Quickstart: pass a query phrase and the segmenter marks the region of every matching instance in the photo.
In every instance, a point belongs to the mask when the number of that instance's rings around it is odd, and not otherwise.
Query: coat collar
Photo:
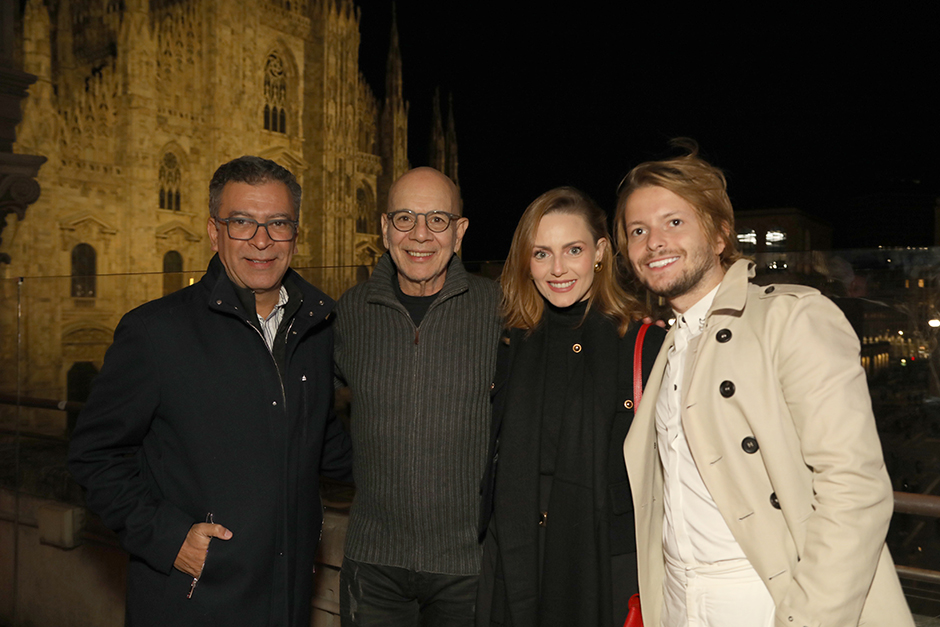
[[[734,263],[727,271],[722,281],[709,312],[709,316],[715,312],[729,313],[742,311],[746,304],[749,279],[755,277],[755,264],[752,260],[742,259]]]
[[[211,260],[202,281],[209,293],[208,304],[211,310],[245,319],[251,325],[250,312],[245,312],[236,292],[234,284],[230,280],[217,253]],[[313,326],[327,319],[331,313],[335,303],[330,297],[303,279],[293,269],[288,268],[283,281],[291,298],[299,297],[302,302],[295,316],[296,322],[305,321]]]
[[[405,309],[396,296],[392,281],[397,271],[387,251],[379,260],[367,284],[367,302],[384,305],[398,309]],[[469,287],[469,275],[463,266],[459,257],[455,253],[449,262],[445,282],[430,308],[436,307],[440,302],[467,291]]]

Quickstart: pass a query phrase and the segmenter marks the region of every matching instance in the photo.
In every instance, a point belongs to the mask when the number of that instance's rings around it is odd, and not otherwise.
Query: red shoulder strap
[[[642,324],[638,331],[635,346],[633,364],[634,393],[633,398],[633,403],[634,414],[637,410],[642,396],[643,389],[642,374],[642,349],[645,335],[650,324]]]

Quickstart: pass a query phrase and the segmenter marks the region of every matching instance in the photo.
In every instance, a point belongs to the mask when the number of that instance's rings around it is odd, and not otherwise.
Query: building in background
[[[383,98],[378,99],[359,67],[361,9],[348,0],[26,0],[17,21],[15,56],[21,68],[37,77],[26,98],[13,151],[48,158],[37,178],[43,192],[26,219],[7,226],[0,249],[0,327],[0,394],[18,391],[22,396],[83,400],[121,316],[131,308],[197,281],[212,254],[206,231],[209,180],[219,164],[248,153],[273,159],[293,171],[305,191],[294,266],[333,297],[367,276],[383,251],[379,227],[391,183],[408,169],[408,103],[404,100],[397,24],[393,15]],[[456,180],[456,141],[451,103],[440,151],[429,156]],[[43,429],[40,411],[26,425]],[[17,294],[15,277],[31,277]],[[17,334],[17,302],[21,305]]]
[[[743,254],[756,258],[763,270],[787,272],[785,253],[806,253],[830,250],[832,246],[832,230],[831,226],[796,208],[781,208],[740,211],[735,211],[735,228],[739,247]],[[805,272],[805,268],[791,270],[798,272]],[[812,263],[808,256],[807,262]]]

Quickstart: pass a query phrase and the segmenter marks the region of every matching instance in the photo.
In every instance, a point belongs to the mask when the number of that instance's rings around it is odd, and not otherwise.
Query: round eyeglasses
[[[417,224],[419,216],[423,216],[428,230],[435,233],[440,233],[447,230],[453,220],[461,218],[458,215],[442,211],[432,211],[424,213],[416,213],[412,210],[404,209],[390,212],[387,215],[395,229],[402,232],[409,232],[413,230]]]
[[[239,217],[230,218],[214,218],[215,221],[226,225],[229,238],[236,240],[251,240],[257,232],[259,227],[264,227],[271,241],[291,241],[296,235],[299,222],[285,219],[273,219],[261,224],[254,219]]]

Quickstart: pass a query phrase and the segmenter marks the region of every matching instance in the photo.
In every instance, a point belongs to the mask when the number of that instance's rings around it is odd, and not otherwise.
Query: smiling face
[[[237,285],[254,290],[257,312],[265,317],[277,303],[280,286],[296,248],[296,237],[289,241],[272,241],[264,228],[259,228],[253,237],[246,241],[230,239],[225,225],[210,217],[207,226],[212,250],[217,252],[230,280]],[[262,223],[278,218],[297,220],[287,186],[277,180],[256,185],[240,182],[228,182],[222,190],[219,212],[219,218],[245,217]]]
[[[454,254],[459,251],[463,236],[468,226],[468,220],[462,217],[452,221],[447,229],[439,233],[433,232],[427,228],[426,219],[419,217],[415,226],[411,231],[401,232],[392,225],[386,213],[381,218],[384,244],[389,251],[396,268],[400,287],[405,294],[416,296],[428,296],[437,293],[443,287],[449,262]],[[460,215],[459,196],[453,183],[441,173],[431,168],[418,168],[403,175],[392,187],[389,198],[388,212],[407,209],[417,214],[423,214],[433,211],[441,211]]]
[[[584,218],[576,214],[555,212],[542,216],[537,229],[530,262],[530,270],[534,284],[542,296],[553,305],[560,308],[568,307],[589,297],[594,278],[594,264],[601,261],[608,242],[604,237],[595,242]]]
[[[667,299],[675,311],[684,312],[720,283],[724,275],[719,256],[725,246],[720,239],[713,240],[709,238],[694,207],[672,191],[659,187],[640,187],[630,195],[625,204],[624,216],[628,255],[633,272],[651,291]]]

